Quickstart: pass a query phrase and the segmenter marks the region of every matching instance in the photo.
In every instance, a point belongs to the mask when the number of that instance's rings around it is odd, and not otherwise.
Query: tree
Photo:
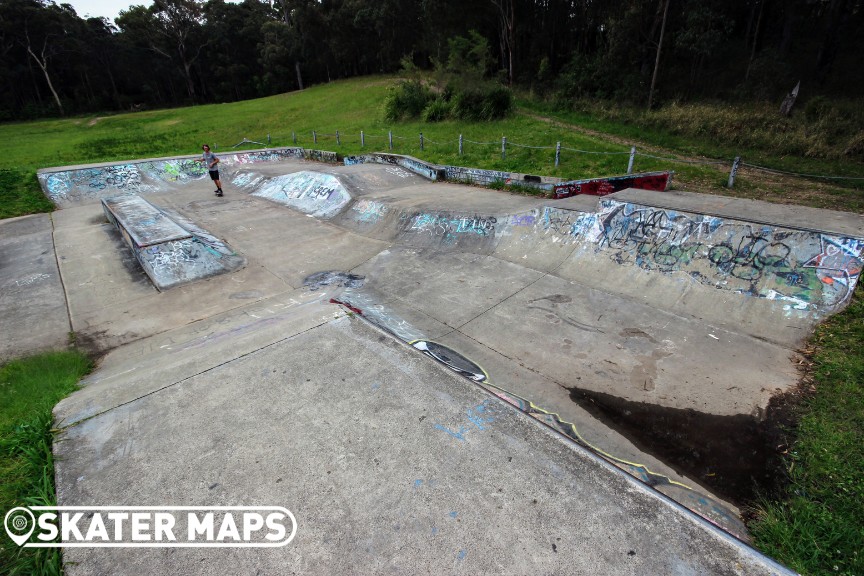
[[[508,83],[511,87],[514,79],[514,66],[513,61],[514,57],[515,37],[515,0],[491,0],[497,9],[500,28],[501,49],[507,63],[508,79]]]
[[[204,41],[199,33],[201,29],[203,20],[203,5],[196,0],[154,0],[153,11],[156,23],[155,32],[167,41],[176,52],[189,96],[193,103],[198,101],[197,93],[192,73],[192,67],[209,41]],[[172,55],[155,41],[151,45],[153,50],[171,60]]]

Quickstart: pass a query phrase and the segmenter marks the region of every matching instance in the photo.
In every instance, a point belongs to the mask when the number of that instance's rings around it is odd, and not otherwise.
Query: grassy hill
[[[273,146],[298,146],[336,151],[342,154],[388,150],[388,131],[393,133],[394,152],[416,156],[433,162],[553,176],[570,179],[625,174],[631,145],[637,147],[636,171],[675,170],[674,188],[845,210],[864,212],[864,181],[845,181],[846,188],[826,181],[778,176],[742,169],[733,190],[725,188],[732,157],[739,154],[755,164],[808,173],[864,177],[864,165],[835,154],[822,158],[789,155],[783,148],[774,149],[755,138],[737,144],[733,129],[724,142],[723,132],[683,134],[677,127],[685,113],[679,108],[675,113],[678,124],[658,121],[655,114],[642,117],[630,110],[612,114],[596,108],[594,116],[587,112],[558,113],[526,98],[520,99],[516,113],[502,121],[471,123],[447,121],[438,123],[404,122],[394,124],[383,121],[383,102],[388,89],[398,80],[391,77],[366,77],[320,85],[303,91],[243,102],[101,116],[91,116],[0,125],[0,185],[3,191],[0,218],[52,209],[39,192],[33,173],[37,168],[198,153],[201,143],[208,142],[218,151],[225,151],[246,140]],[[689,125],[707,125],[713,115],[744,130],[749,123],[762,133],[771,121],[769,112],[761,110],[762,123],[755,127],[753,108],[741,111],[739,124],[730,119],[730,108],[717,106],[714,114],[709,106],[689,108]],[[775,119],[779,130],[791,131],[789,120]],[[555,167],[555,145],[561,142],[560,166]],[[501,137],[508,139],[506,159],[501,156]],[[463,156],[457,152],[460,133],[464,139]],[[246,143],[235,149],[258,148],[262,145]],[[715,165],[702,163],[720,159],[725,163]],[[365,136],[365,146],[361,146],[361,130]],[[800,130],[810,129],[802,121]],[[420,133],[425,145],[420,148]]]

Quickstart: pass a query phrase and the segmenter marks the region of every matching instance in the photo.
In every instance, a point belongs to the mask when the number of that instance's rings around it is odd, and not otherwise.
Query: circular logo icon
[[[35,527],[35,518],[32,512],[28,508],[22,507],[17,507],[8,511],[5,517],[4,523],[8,536],[19,546],[23,545],[28,539],[33,532]]]

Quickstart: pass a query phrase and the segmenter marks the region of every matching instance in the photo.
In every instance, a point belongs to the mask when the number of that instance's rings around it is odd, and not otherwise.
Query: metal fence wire
[[[504,137],[499,141],[485,142],[471,140],[460,134],[456,143],[459,156],[463,155],[465,143],[477,146],[500,146],[502,159],[506,159],[507,148],[515,148],[537,150],[555,150],[555,167],[559,166],[561,151],[578,154],[618,156],[629,155],[627,174],[632,173],[635,159],[641,157],[668,162],[692,165],[731,166],[727,186],[732,188],[739,168],[744,167],[750,170],[779,175],[814,179],[835,180],[864,181],[864,177],[836,175],[826,175],[803,173],[782,170],[744,162],[739,155],[732,160],[690,159],[654,155],[638,151],[635,146],[628,151],[609,151],[587,150],[565,147],[559,141],[553,146],[531,145],[513,142]],[[361,131],[358,139],[351,134],[345,142],[358,143],[365,148],[367,139],[388,141],[388,150],[394,150],[394,141],[414,141],[419,143],[419,148],[423,151],[425,143],[440,146],[448,146],[452,142],[431,140],[421,132],[417,137],[402,136],[394,134],[391,129],[386,135],[368,133]],[[339,147],[347,134],[337,131],[331,134],[312,130],[309,134],[314,145],[321,139],[334,140]],[[245,138],[230,148],[235,149],[244,144],[254,144],[265,146],[263,142]],[[294,145],[298,145],[302,140],[297,133],[292,131],[291,140]],[[266,146],[272,146],[271,134],[266,135]]]

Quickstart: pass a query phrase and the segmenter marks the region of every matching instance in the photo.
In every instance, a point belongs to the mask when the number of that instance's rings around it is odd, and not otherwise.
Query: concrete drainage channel
[[[697,530],[708,538],[715,525],[744,540],[747,536],[735,505],[749,498],[750,477],[766,475],[764,467],[749,465],[769,460],[772,430],[763,427],[771,399],[795,387],[798,378],[789,358],[821,319],[843,308],[856,285],[862,259],[861,219],[856,216],[671,192],[621,190],[603,198],[538,199],[437,182],[447,169],[388,154],[339,166],[311,163],[312,153],[279,150],[226,155],[223,161],[228,182],[225,199],[213,199],[195,163],[182,159],[160,159],[125,165],[49,171],[39,176],[48,195],[66,208],[58,214],[55,237],[73,328],[111,352],[85,389],[63,402],[62,415],[98,415],[92,425],[69,419],[70,442],[105,442],[86,430],[110,430],[111,439],[125,429],[111,419],[159,418],[159,397],[168,402],[192,380],[224,365],[237,382],[259,379],[264,393],[268,379],[238,370],[246,360],[284,342],[308,338],[336,322],[333,334],[352,334],[342,323],[346,314],[393,335],[417,360],[432,361],[484,389],[487,397],[516,409],[691,510],[709,522]],[[113,234],[92,219],[97,203],[120,193],[143,197],[215,257],[232,261],[233,269],[156,293],[139,282],[125,287],[121,258],[112,264]],[[462,409],[462,416],[406,419],[406,432],[418,427],[432,444],[462,450],[485,440],[523,445],[515,436],[493,436],[502,409],[485,402]],[[735,550],[737,561],[775,574],[783,570],[740,544],[712,537],[711,549]],[[111,494],[111,486],[95,479],[60,486],[65,503],[74,505],[83,494]],[[387,389],[392,382],[376,380],[374,362],[364,374],[348,371],[342,382],[358,394],[371,378],[371,394]],[[91,456],[57,460],[60,485]],[[134,462],[112,456],[90,464],[134,474]],[[531,447],[512,455],[527,470],[555,465],[531,459]],[[77,255],[100,252],[100,269],[86,274]],[[590,490],[581,479],[555,476],[572,491]],[[292,395],[291,363],[281,367],[285,394]],[[450,403],[434,379],[423,382],[441,403]],[[328,357],[334,367],[359,363],[358,358]],[[624,490],[621,503],[652,497]],[[706,571],[702,556],[686,560],[691,569]],[[378,352],[383,365],[403,352]],[[634,569],[609,560],[609,573]],[[141,383],[110,391],[130,376]],[[678,561],[648,570],[678,570]],[[260,497],[264,488],[251,484],[244,489]],[[720,437],[731,442],[709,445],[701,441]],[[298,396],[296,418],[302,418],[304,401]],[[530,179],[533,184],[577,186]],[[480,179],[492,174],[462,170]],[[638,552],[624,560],[644,562]],[[150,391],[135,397],[136,385]],[[361,416],[375,422],[375,410]],[[502,484],[503,494],[519,488]]]

